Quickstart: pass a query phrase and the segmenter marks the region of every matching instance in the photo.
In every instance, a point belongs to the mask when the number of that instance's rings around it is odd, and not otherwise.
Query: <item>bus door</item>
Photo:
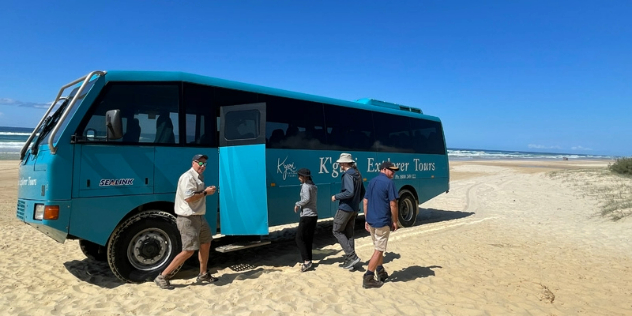
[[[220,230],[223,235],[268,235],[268,219],[265,152],[266,140],[265,136],[266,108],[266,103],[257,103],[220,107],[219,172]]]

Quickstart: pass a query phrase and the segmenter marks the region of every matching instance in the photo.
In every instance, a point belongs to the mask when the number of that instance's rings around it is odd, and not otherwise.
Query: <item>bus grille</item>
[[[17,218],[23,221],[25,220],[25,205],[26,205],[25,201],[21,200],[18,200],[17,207]]]

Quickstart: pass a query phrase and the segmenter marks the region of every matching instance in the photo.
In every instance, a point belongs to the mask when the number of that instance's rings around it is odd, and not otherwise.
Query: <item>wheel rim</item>
[[[407,222],[412,220],[415,213],[414,210],[414,206],[415,208],[413,201],[408,197],[407,197],[403,199],[399,212],[400,216],[403,220]]]
[[[173,246],[168,234],[163,230],[156,228],[148,228],[137,233],[131,240],[129,244],[127,253],[128,259],[132,266],[139,270],[147,271],[155,269],[167,261]]]

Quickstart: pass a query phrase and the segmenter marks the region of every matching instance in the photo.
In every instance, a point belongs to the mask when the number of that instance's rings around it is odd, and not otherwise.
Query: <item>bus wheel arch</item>
[[[87,240],[81,239],[79,241],[80,248],[83,253],[88,259],[100,262],[107,262],[107,251],[106,247],[100,245]]]
[[[399,193],[398,210],[398,225],[401,227],[412,227],[415,223],[418,213],[418,199],[415,190],[411,187],[406,187],[406,186],[401,189]]]
[[[182,248],[180,235],[176,225],[176,218],[173,214],[159,210],[147,210],[136,214],[122,221],[113,232],[107,245],[107,260],[110,268],[116,277],[126,282],[136,283],[153,280],[157,275],[167,267]]]
[[[133,209],[128,212],[119,222],[117,226],[120,226],[124,222],[130,218],[140,213],[151,210],[159,210],[171,214],[175,216],[174,209],[174,201],[154,201],[141,205],[140,205]]]

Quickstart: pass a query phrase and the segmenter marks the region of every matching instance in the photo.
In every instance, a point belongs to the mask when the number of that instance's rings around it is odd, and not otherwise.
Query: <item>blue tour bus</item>
[[[218,185],[218,194],[207,197],[207,219],[213,231],[226,236],[266,237],[271,226],[299,222],[292,206],[300,192],[296,171],[303,167],[309,168],[319,189],[318,206],[319,218],[332,218],[338,208],[329,198],[340,190],[340,169],[336,161],[342,151],[352,153],[365,182],[375,176],[382,161],[389,160],[401,167],[394,180],[399,190],[399,223],[404,227],[414,225],[419,204],[449,190],[449,166],[441,120],[436,117],[424,115],[420,109],[369,99],[351,102],[178,72],[95,71],[62,87],[55,100],[32,133],[22,149],[18,183],[17,217],[59,242],[78,238],[82,250],[88,258],[107,261],[114,274],[123,281],[140,282],[153,279],[182,248],[173,210],[174,195],[179,176],[190,167],[190,159],[194,154],[203,153],[209,156],[205,177],[206,185]]]

